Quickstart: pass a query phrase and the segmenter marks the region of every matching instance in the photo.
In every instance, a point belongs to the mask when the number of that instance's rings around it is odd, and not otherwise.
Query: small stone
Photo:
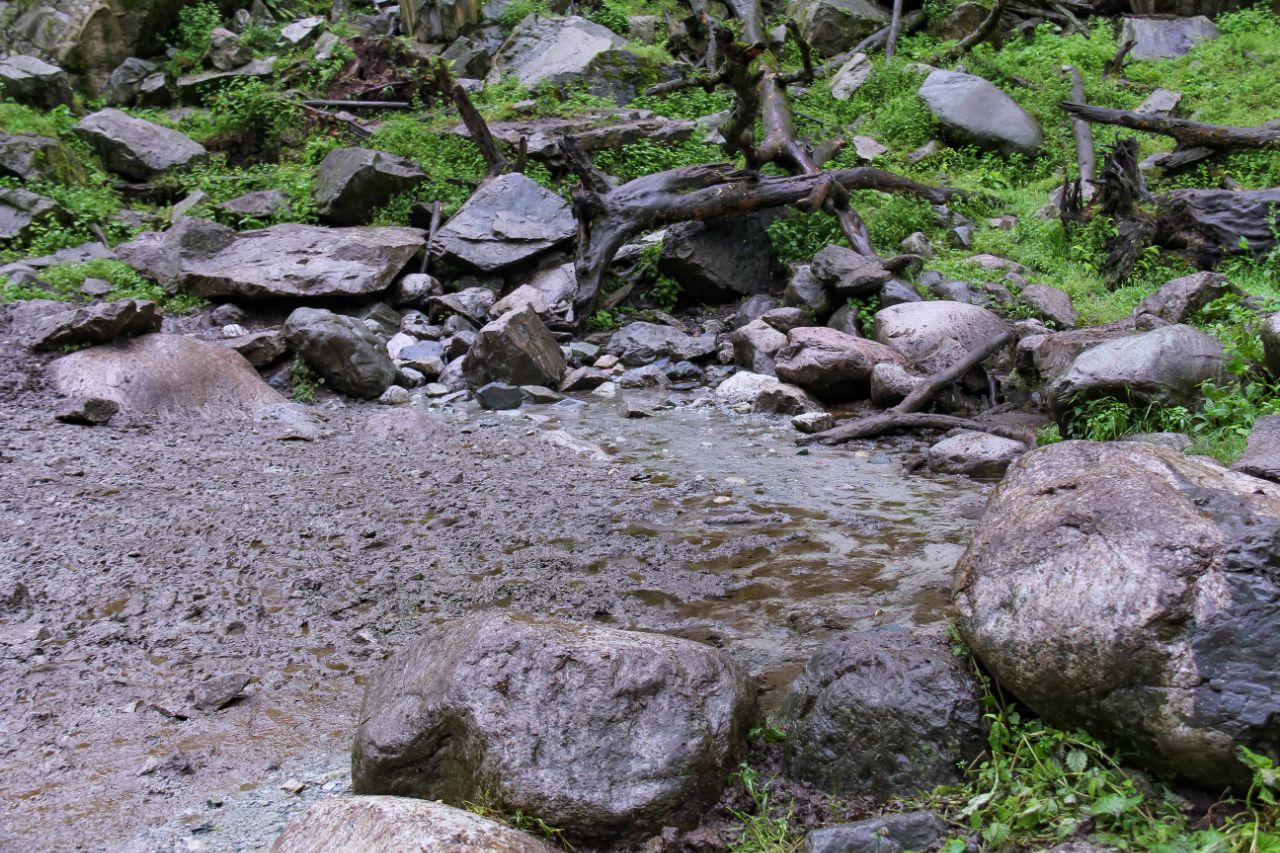
[[[403,405],[410,402],[410,392],[405,388],[398,385],[391,385],[378,397],[377,402],[384,405]]]
[[[520,388],[529,402],[536,404],[552,404],[564,399],[564,396],[555,391],[544,386],[530,385],[525,385]]]
[[[649,409],[638,403],[623,397],[619,399],[619,408],[624,417],[630,419],[636,419],[652,417],[652,413]]]
[[[102,398],[87,398],[73,405],[69,408],[55,415],[55,419],[61,422],[75,425],[94,426],[107,424],[110,420],[119,410],[119,406],[115,401]]]
[[[807,412],[793,417],[791,421],[794,428],[803,433],[811,434],[831,429],[834,425],[834,418],[829,412]]]
[[[480,387],[475,393],[477,402],[483,409],[492,411],[517,409],[524,403],[525,395],[521,388],[506,383],[496,382],[491,382]]]
[[[305,789],[306,785],[295,778],[291,778],[281,784],[280,789],[289,794],[295,795],[300,793]]]
[[[423,393],[430,397],[442,397],[451,393],[449,386],[436,382],[430,382],[423,389]]]
[[[606,354],[598,357],[593,364],[595,368],[603,370],[611,370],[619,364],[619,360],[618,356],[610,354]]]
[[[105,280],[97,278],[86,278],[79,291],[84,295],[93,298],[103,298],[113,289],[113,285],[109,282]]]
[[[192,691],[191,700],[196,709],[206,711],[219,710],[232,702],[249,682],[249,676],[242,673],[231,673],[212,678],[196,686]]]

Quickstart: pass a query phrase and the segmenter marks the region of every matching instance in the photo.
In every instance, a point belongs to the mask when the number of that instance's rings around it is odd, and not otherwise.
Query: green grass
[[[49,299],[61,301],[73,301],[78,298],[80,289],[87,277],[102,279],[113,285],[105,299],[139,299],[155,301],[168,313],[184,313],[206,304],[205,300],[185,294],[169,294],[158,285],[145,278],[123,262],[109,259],[94,259],[81,263],[53,266],[41,271],[39,276],[50,288],[18,287],[0,278],[0,301],[7,302],[25,299]]]

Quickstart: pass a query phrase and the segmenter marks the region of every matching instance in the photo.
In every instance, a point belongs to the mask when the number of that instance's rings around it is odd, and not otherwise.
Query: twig
[[[407,101],[374,101],[352,100],[309,99],[300,102],[303,106],[310,107],[349,109],[371,108],[397,110],[409,110],[413,105]]]
[[[431,248],[434,242],[441,223],[442,218],[443,204],[440,200],[435,200],[432,206],[432,214],[429,228],[429,232],[423,259],[420,269],[420,273],[425,274],[429,274],[430,261],[432,257],[432,253]]]
[[[943,370],[939,371],[914,390],[901,402],[890,410],[894,414],[906,414],[917,412],[927,404],[940,390],[954,382],[994,353],[1012,341],[1012,334],[1004,332],[975,349],[957,362]]]

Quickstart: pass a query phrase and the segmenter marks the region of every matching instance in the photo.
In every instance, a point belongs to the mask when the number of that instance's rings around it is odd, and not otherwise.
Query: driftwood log
[[[961,429],[984,432],[1034,445],[1036,436],[1026,431],[950,415],[926,413],[902,413],[890,411],[881,414],[838,425],[832,429],[796,439],[800,446],[813,444],[836,445],[859,439],[868,439],[891,433],[933,429],[938,430]]]
[[[1083,103],[1067,101],[1060,103],[1061,108],[1073,116],[1087,122],[1115,125],[1139,131],[1170,136],[1177,141],[1179,148],[1187,149],[1201,147],[1215,149],[1280,149],[1280,127],[1265,127],[1247,128],[1206,124],[1188,120],[1093,106]]]

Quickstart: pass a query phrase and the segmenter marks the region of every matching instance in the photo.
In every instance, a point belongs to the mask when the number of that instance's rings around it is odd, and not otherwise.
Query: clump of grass
[[[111,259],[93,259],[86,262],[53,266],[41,271],[39,277],[49,288],[27,287],[19,288],[7,282],[0,286],[0,301],[13,301],[36,298],[63,301],[72,301],[78,298],[80,289],[88,277],[106,280],[112,286],[106,295],[107,299],[138,299],[155,301],[168,313],[184,313],[207,304],[203,299],[186,294],[169,294],[157,284],[147,279],[123,262]]]

